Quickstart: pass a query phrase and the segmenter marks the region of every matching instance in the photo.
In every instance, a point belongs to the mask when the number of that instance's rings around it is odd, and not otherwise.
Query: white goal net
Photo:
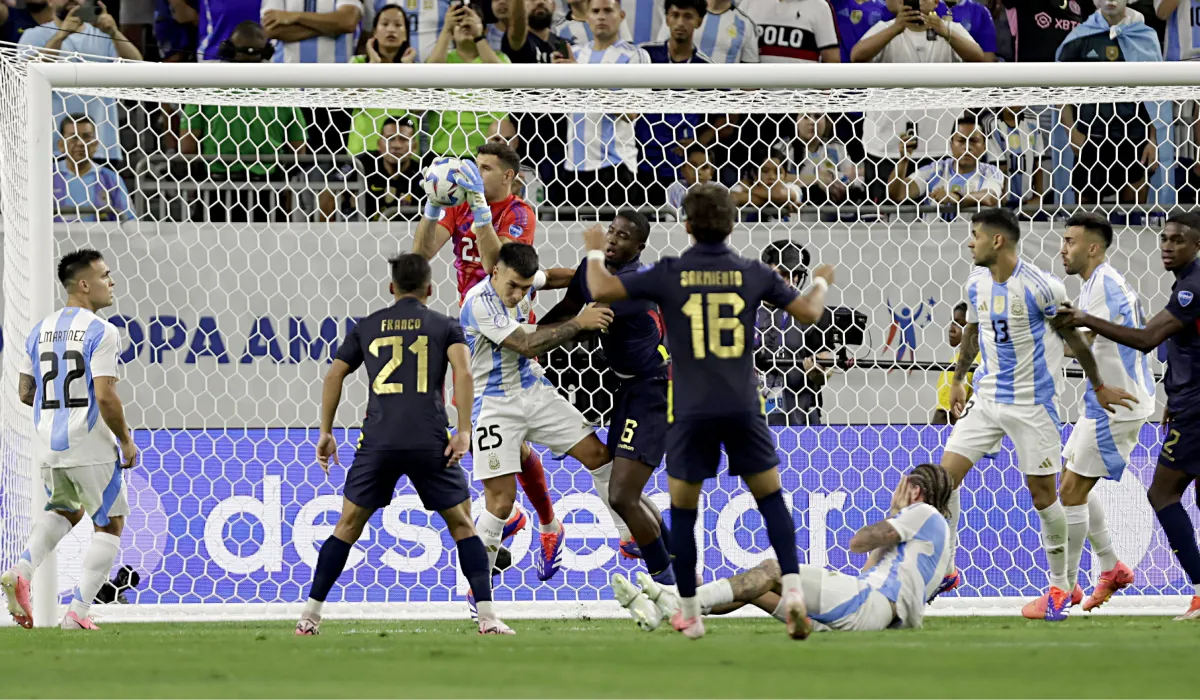
[[[829,317],[813,328],[795,327],[763,308],[754,347],[803,561],[852,572],[862,563],[847,547],[856,528],[882,516],[899,475],[919,462],[937,461],[950,428],[939,423],[939,383],[955,352],[946,339],[972,265],[966,247],[970,215],[981,206],[1006,206],[1022,212],[1024,258],[1059,275],[1062,222],[1075,211],[1103,211],[1118,229],[1111,261],[1134,285],[1150,314],[1161,307],[1171,283],[1155,252],[1165,217],[1196,206],[1194,129],[1200,70],[1189,64],[1114,64],[1095,74],[1068,65],[936,66],[937,75],[916,75],[903,65],[824,67],[811,73],[780,65],[680,67],[556,66],[181,66],[89,62],[0,48],[0,177],[4,256],[0,568],[18,557],[42,487],[29,459],[30,411],[17,400],[16,359],[33,324],[61,301],[53,264],[66,251],[89,245],[103,251],[117,278],[117,304],[105,313],[122,330],[122,395],[143,463],[125,475],[132,508],[117,565],[136,571],[141,581],[101,613],[108,617],[289,616],[306,593],[319,547],[338,517],[344,466],[324,475],[313,458],[321,380],[340,340],[356,321],[386,302],[386,255],[409,250],[420,207],[421,166],[437,155],[468,156],[487,139],[507,139],[525,161],[515,189],[538,213],[533,239],[544,267],[579,265],[582,226],[634,207],[654,222],[643,262],[688,246],[678,202],[690,183],[715,179],[731,187],[742,213],[730,244],[744,255],[769,261],[801,286],[818,261],[839,267]],[[465,615],[464,590],[450,538],[405,483],[390,506],[374,516],[331,597],[334,614],[373,616]],[[1006,612],[1048,586],[1037,521],[1008,441],[1000,454],[984,459],[965,482],[962,543],[956,559],[966,585],[934,606],[938,611]],[[562,574],[547,584],[535,580],[528,530],[511,542],[514,564],[496,584],[503,615],[613,614],[609,575],[641,566],[617,556],[617,534],[579,463],[546,456],[552,495],[569,531]],[[1187,587],[1144,497],[1159,441],[1149,424],[1121,480],[1100,485],[1119,555],[1139,577],[1110,609],[1142,612],[1171,607]],[[701,574],[709,581],[755,564],[771,552],[752,499],[734,478],[709,483],[702,504]],[[604,430],[613,385],[598,347],[585,344],[555,350],[542,359],[554,384]],[[434,262],[435,308],[458,315],[455,257],[469,260],[474,251],[447,245]],[[56,583],[42,575],[38,591],[69,591],[91,528],[86,519],[59,549]],[[365,404],[365,380],[354,377],[337,419],[346,466]],[[1060,401],[1067,436],[1084,380],[1071,364]],[[665,507],[666,475],[659,469],[648,490]],[[553,291],[537,297],[543,315],[561,296]],[[1083,585],[1096,566],[1085,551]]]

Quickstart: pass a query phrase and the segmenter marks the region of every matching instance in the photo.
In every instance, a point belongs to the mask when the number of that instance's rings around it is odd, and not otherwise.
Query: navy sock
[[[324,602],[330,590],[344,569],[352,544],[342,541],[331,534],[320,548],[312,585],[310,589],[309,598],[319,601]]]
[[[697,560],[697,550],[694,535],[694,531],[698,510],[681,508],[671,505],[672,525],[672,538],[670,550],[675,556],[673,568],[680,570],[676,577],[680,596],[686,598],[695,597],[696,591],[695,575]]]
[[[642,553],[647,569],[655,581],[667,585],[675,585],[675,580],[669,554],[664,540],[661,535],[648,545],[641,548]]]
[[[660,519],[659,521],[660,533],[660,539],[668,549],[668,552],[671,545],[671,530],[667,525],[664,520]],[[1200,495],[1198,495],[1198,499],[1200,499]]]
[[[795,525],[784,501],[782,489],[757,500],[758,509],[765,522],[769,540],[774,551],[782,574],[798,574],[798,555],[796,541]]]
[[[1169,544],[1181,566],[1188,576],[1191,584],[1200,584],[1200,555],[1191,520],[1181,503],[1177,502],[1155,513],[1167,537]]]
[[[479,536],[475,535],[456,542],[460,566],[468,582],[476,601],[492,601],[491,579],[488,562],[488,556],[483,543]]]

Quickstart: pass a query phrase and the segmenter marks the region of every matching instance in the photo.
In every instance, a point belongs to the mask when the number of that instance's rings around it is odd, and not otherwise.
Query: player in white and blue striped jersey
[[[532,306],[532,293],[545,284],[545,273],[539,271],[536,251],[527,244],[512,242],[499,247],[498,259],[485,279],[469,290],[464,298],[460,318],[470,352],[475,391],[471,420],[474,427],[473,476],[484,485],[485,507],[476,526],[489,556],[489,570],[493,570],[506,523],[513,512],[516,493],[516,474],[521,473],[521,444],[526,441],[546,446],[556,454],[573,456],[592,473],[600,499],[607,505],[611,464],[610,454],[578,409],[550,385],[536,357],[571,340],[581,331],[606,329],[613,317],[611,309],[589,306],[573,319],[560,323],[538,326],[528,325]],[[534,557],[539,580],[548,580],[558,571],[563,537],[561,524],[548,523],[558,534],[553,557]],[[610,507],[610,514],[621,529],[625,525]]]
[[[805,617],[809,631],[866,631],[922,627],[925,603],[935,595],[946,572],[951,568],[950,530],[945,516],[953,484],[950,475],[938,465],[922,464],[902,478],[894,491],[887,518],[859,529],[850,542],[850,551],[870,554],[860,574],[852,575],[812,565],[799,566]],[[775,559],[769,559],[742,574],[698,586],[696,593],[703,615],[727,614],[750,603],[785,623],[780,566]],[[614,580],[614,597],[637,618],[651,616],[656,604],[662,613],[672,614],[679,603],[673,592],[656,584],[644,571],[637,576],[641,591],[622,578]],[[647,631],[657,626],[652,623],[638,625]]]
[[[18,357],[20,401],[33,408],[33,460],[40,471],[48,496],[46,509],[35,516],[28,544],[17,563],[0,577],[10,613],[18,624],[27,628],[34,626],[28,585],[35,569],[87,512],[96,530],[82,560],[82,571],[69,608],[60,626],[64,629],[97,629],[87,612],[101,586],[107,580],[117,554],[125,516],[130,512],[121,470],[134,466],[137,455],[116,390],[119,341],[117,328],[94,313],[113,304],[113,280],[100,252],[84,248],[62,257],[57,275],[69,294],[66,306],[36,323]]]
[[[1082,604],[1085,611],[1101,606],[1117,591],[1135,582],[1133,570],[1117,559],[1100,500],[1089,495],[1100,478],[1120,480],[1144,424],[1155,411],[1154,382],[1146,354],[1090,332],[1084,332],[1101,373],[1110,382],[1136,397],[1139,402],[1131,409],[1120,406],[1112,416],[1099,406],[1095,390],[1090,384],[1081,400],[1080,416],[1062,453],[1067,467],[1059,490],[1067,521],[1067,583],[1076,587],[1084,539],[1091,541],[1093,556],[1099,558],[1101,571],[1091,596]],[[1067,220],[1060,254],[1067,274],[1078,274],[1084,283],[1076,307],[1093,316],[1130,328],[1143,328],[1146,320],[1141,301],[1120,273],[1105,259],[1114,237],[1112,226],[1104,215],[1079,212]],[[1031,603],[1035,609],[1041,600]]]
[[[998,450],[1003,437],[1008,436],[1016,448],[1018,463],[1041,521],[1043,545],[1046,549],[1050,583],[1044,619],[1051,621],[1065,619],[1072,588],[1068,583],[1066,551],[1067,525],[1065,512],[1057,494],[1057,475],[1061,468],[1061,430],[1058,401],[1065,342],[1095,388],[1098,406],[1110,412],[1123,403],[1132,406],[1136,399],[1117,385],[1105,386],[1089,345],[1073,328],[1062,328],[1056,317],[1058,307],[1066,301],[1066,290],[1060,279],[1022,260],[1019,255],[1020,226],[1014,212],[995,208],[981,210],[972,217],[972,236],[968,243],[976,268],[967,282],[968,319],[950,391],[951,411],[958,420],[945,447],[942,463],[958,485],[981,456]],[[974,372],[974,394],[967,402],[964,380],[978,351],[982,356],[981,366]],[[957,489],[950,504],[953,543],[956,547],[960,509]],[[948,576],[939,592],[958,586],[959,576],[956,570]]]

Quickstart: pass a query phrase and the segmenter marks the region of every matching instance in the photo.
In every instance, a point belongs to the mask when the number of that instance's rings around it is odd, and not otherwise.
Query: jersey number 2
[[[379,395],[404,393],[403,383],[387,381],[401,365],[404,359],[403,348],[404,340],[402,336],[388,336],[377,338],[370,343],[369,350],[373,356],[379,357],[382,348],[391,348],[391,358],[379,372],[372,384],[373,393]],[[428,336],[420,335],[407,349],[417,356],[416,389],[417,393],[428,393]]]
[[[742,357],[745,347],[745,330],[738,316],[747,306],[741,296],[735,293],[696,293],[690,295],[687,302],[682,307],[683,314],[689,318],[690,322],[693,351],[695,359],[703,359],[710,353],[717,358],[726,359]],[[728,346],[722,343],[722,331],[729,331],[733,341]],[[729,308],[732,316],[722,315],[722,308]]]
[[[86,396],[79,398],[71,398],[70,393],[71,384],[76,380],[85,376],[86,372],[86,363],[82,353],[74,350],[69,350],[63,353],[62,361],[73,364],[73,368],[67,373],[64,379],[61,401],[50,397],[50,389],[60,373],[60,359],[57,353],[51,352],[44,352],[38,357],[42,363],[50,362],[50,368],[42,377],[43,396],[42,409],[47,410],[54,410],[62,407],[71,408],[83,408],[89,406],[89,400]]]

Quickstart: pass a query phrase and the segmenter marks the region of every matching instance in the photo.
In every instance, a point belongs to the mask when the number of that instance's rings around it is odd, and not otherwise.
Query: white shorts
[[[101,464],[72,467],[42,467],[41,472],[48,498],[48,509],[70,511],[84,510],[96,525],[107,526],[111,517],[129,515],[129,509],[122,469],[118,461]]]
[[[1139,420],[1111,421],[1107,416],[1099,419],[1079,418],[1061,453],[1067,469],[1081,476],[1119,480],[1138,441],[1141,429],[1145,423]]]
[[[975,395],[967,402],[964,414],[955,425],[944,451],[959,454],[975,463],[984,455],[998,451],[1003,437],[1008,436],[1015,446],[1020,471],[1027,475],[1052,475],[1061,471],[1061,435],[1058,417],[1051,412],[1055,410],[1046,406],[1001,404],[992,400]]]
[[[520,446],[526,441],[546,446],[555,454],[564,455],[576,445],[594,432],[579,410],[548,384],[540,383],[514,396],[499,397],[489,396],[481,397],[480,408],[474,422],[473,459],[473,479],[480,481],[521,471]]]
[[[808,613],[814,624],[814,631],[876,631],[888,629],[896,618],[894,605],[884,595],[869,587],[855,576],[810,565],[800,565],[799,570],[804,600]]]

